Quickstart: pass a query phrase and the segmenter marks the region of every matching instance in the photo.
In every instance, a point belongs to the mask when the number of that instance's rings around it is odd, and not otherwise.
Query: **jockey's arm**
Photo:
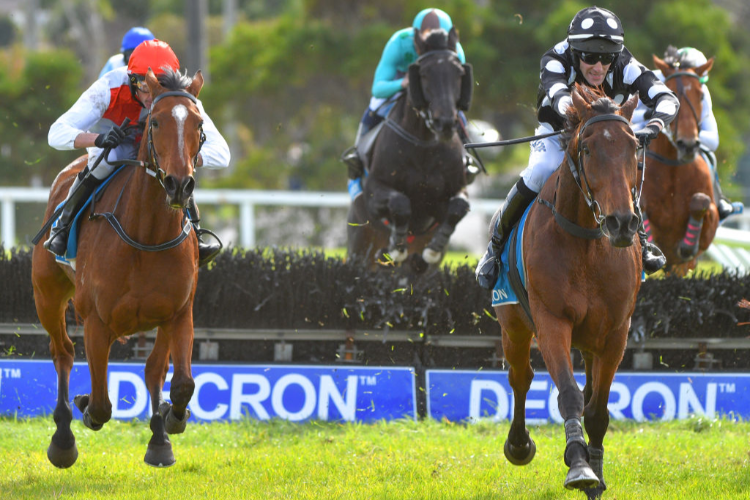
[[[413,38],[410,37],[408,30],[400,30],[390,38],[385,47],[375,73],[372,89],[372,96],[379,98],[389,98],[401,90],[403,77],[399,77],[398,66],[403,63],[404,55],[404,49],[403,44],[413,43]]]
[[[630,89],[631,94],[638,92],[640,100],[652,111],[648,124],[657,124],[662,128],[666,127],[676,118],[680,105],[677,97],[654,73],[639,63],[636,59],[632,58],[623,71],[623,76],[625,83],[632,82]]]
[[[541,84],[545,94],[545,101],[548,101],[553,110],[562,118],[566,118],[566,111],[572,103],[571,92],[568,83],[568,70],[560,59],[552,55],[553,51],[549,50],[542,58],[540,62],[540,72]]]
[[[204,109],[202,103],[198,100],[197,105],[203,119],[203,130],[206,137],[206,141],[202,146],[199,154],[197,164],[199,167],[212,168],[227,168],[231,158],[228,144],[216,127]]]
[[[703,92],[701,121],[699,135],[699,139],[702,146],[710,150],[715,152],[719,145],[719,135],[717,122],[712,109],[712,101],[708,87],[704,84],[702,88]]]
[[[71,108],[62,115],[51,125],[48,135],[48,142],[51,147],[60,150],[70,150],[94,146],[94,141],[98,134],[85,132],[100,120],[109,105],[111,95],[109,87],[105,80],[98,80],[85,91]]]

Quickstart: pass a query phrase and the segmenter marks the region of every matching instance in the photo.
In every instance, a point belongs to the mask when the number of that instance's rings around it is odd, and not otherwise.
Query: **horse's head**
[[[472,69],[469,64],[461,64],[456,52],[458,36],[453,27],[448,34],[442,29],[436,29],[429,32],[425,37],[415,27],[414,40],[415,48],[419,56],[418,60],[409,67],[408,76],[409,80],[408,93],[411,104],[424,117],[428,127],[442,140],[447,141],[452,138],[458,123],[458,110],[468,110],[471,101],[473,86]]]
[[[564,142],[567,149],[568,166],[597,222],[614,247],[631,246],[641,218],[635,213],[635,203],[637,178],[636,139],[630,124],[630,119],[639,99],[635,95],[621,107],[602,93],[577,84],[572,94],[573,105],[568,109]]]
[[[157,79],[154,73],[149,69],[145,80],[153,97],[146,126],[148,160],[157,172],[157,177],[165,188],[167,195],[167,202],[171,207],[180,209],[185,207],[195,188],[194,171],[197,165],[199,151],[205,139],[202,127],[203,119],[197,104],[197,97],[204,83],[202,75],[199,70],[192,79],[178,72],[169,70]]]
[[[703,97],[702,80],[713,66],[714,58],[709,59],[705,63],[695,67],[686,67],[690,64],[675,47],[669,46],[663,60],[653,54],[654,65],[661,71],[665,78],[665,83],[677,96],[680,102],[680,107],[677,118],[670,123],[671,141],[678,151],[678,161],[691,161],[699,149],[699,137]]]

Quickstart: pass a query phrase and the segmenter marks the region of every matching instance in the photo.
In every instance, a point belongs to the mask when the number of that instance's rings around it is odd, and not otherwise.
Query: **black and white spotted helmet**
[[[624,33],[622,24],[617,16],[609,10],[593,6],[584,9],[578,12],[573,19],[568,29],[568,43],[572,49],[581,52],[610,53],[617,53],[622,51],[624,39]]]

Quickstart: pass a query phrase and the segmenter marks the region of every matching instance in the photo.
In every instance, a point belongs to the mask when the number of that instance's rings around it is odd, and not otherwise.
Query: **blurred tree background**
[[[201,94],[206,109],[230,143],[233,153],[232,166],[224,171],[201,174],[200,187],[273,189],[346,190],[345,168],[337,158],[353,141],[359,119],[369,100],[373,74],[387,39],[396,30],[411,25],[414,15],[425,7],[440,7],[452,16],[477,82],[470,118],[491,122],[505,138],[531,135],[535,124],[535,106],[540,57],[548,48],[565,37],[568,24],[576,11],[590,4],[569,0],[509,0],[501,3],[484,0],[381,0],[377,3],[352,0],[207,0],[208,82]],[[31,6],[19,15],[3,4],[22,4],[0,0],[0,90],[2,97],[0,129],[1,184],[8,186],[49,185],[62,167],[77,156],[77,152],[58,152],[46,145],[48,127],[91,82],[109,56],[118,52],[122,36],[132,25],[145,25],[159,38],[169,42],[184,63],[189,49],[185,3],[181,0],[23,0],[34,6],[39,28],[31,47],[27,33]],[[746,4],[733,0],[631,0],[624,9],[622,2],[602,1],[596,4],[614,10],[625,24],[625,44],[643,64],[652,67],[652,54],[662,55],[668,44],[696,47],[716,59],[709,83],[722,140],[718,153],[725,190],[740,200],[742,186],[750,186],[750,161],[745,147],[750,135],[750,38],[746,29],[750,16]],[[526,165],[527,146],[507,147],[487,164],[491,173],[516,172]],[[506,193],[499,190],[484,195],[502,197]]]

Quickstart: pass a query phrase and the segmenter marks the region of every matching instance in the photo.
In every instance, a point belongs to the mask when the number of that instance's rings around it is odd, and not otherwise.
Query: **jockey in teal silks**
[[[453,23],[449,15],[440,9],[427,8],[418,13],[414,20],[412,27],[402,29],[393,34],[385,46],[374,76],[370,104],[362,116],[354,146],[346,150],[340,159],[347,164],[349,177],[348,188],[352,201],[362,193],[361,178],[365,173],[364,165],[358,147],[361,138],[385,119],[388,113],[408,85],[408,67],[418,59],[414,43],[414,29],[418,29],[422,34],[437,29],[442,29],[448,32],[453,28]],[[462,64],[466,62],[463,49],[459,41],[456,46],[456,52]],[[459,110],[460,119],[466,124],[465,115]]]

